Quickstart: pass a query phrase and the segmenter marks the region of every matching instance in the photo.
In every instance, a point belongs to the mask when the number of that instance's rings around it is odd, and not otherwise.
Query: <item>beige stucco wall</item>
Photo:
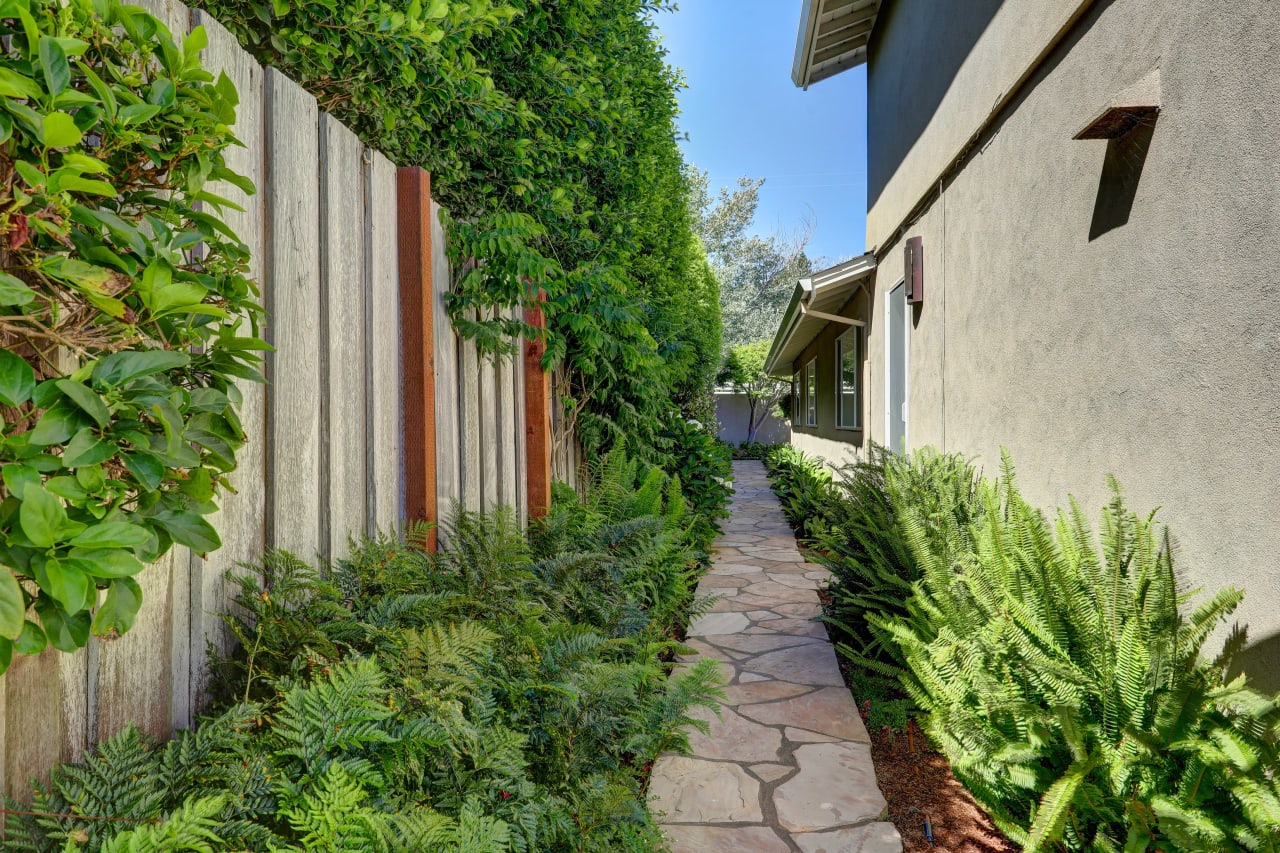
[[[919,199],[1054,35],[1080,6],[1081,0],[964,0],[960,2],[891,2],[884,3],[869,47],[868,98],[871,121],[868,137],[869,159],[867,248],[883,246]]]
[[[862,453],[861,446],[843,441],[830,439],[811,433],[793,432],[791,442],[793,446],[807,454],[820,459],[833,469],[838,469],[848,464],[852,464],[860,460]]]
[[[1048,509],[1074,493],[1093,515],[1106,497],[1105,474],[1116,474],[1135,510],[1157,508],[1175,536],[1176,560],[1191,587],[1239,586],[1248,594],[1238,614],[1255,643],[1250,670],[1280,688],[1280,333],[1280,138],[1274,111],[1280,100],[1280,13],[1272,0],[1234,0],[1230,5],[1117,0],[1098,3],[907,234],[924,237],[926,300],[911,336],[909,442],[977,454],[989,472],[997,466],[1001,445],[1012,451],[1026,495]],[[1159,69],[1162,105],[1127,223],[1089,239],[1108,142],[1071,139],[1113,96]],[[902,242],[882,248],[868,345],[870,439],[884,440],[884,296],[901,277]],[[882,45],[937,36],[940,31],[893,32],[911,10],[943,6],[932,0],[900,0],[879,38]],[[884,49],[873,55],[870,81],[910,82],[908,69],[887,73],[897,55]],[[949,115],[971,101],[991,103],[990,93],[961,91],[958,77],[938,113]],[[991,25],[1044,10],[1041,0],[1007,0]],[[990,29],[969,61],[1006,62],[1006,54],[986,45]],[[872,136],[888,117],[873,109],[868,123]],[[917,200],[905,188],[892,204],[908,208]],[[952,144],[946,133],[928,147]]]

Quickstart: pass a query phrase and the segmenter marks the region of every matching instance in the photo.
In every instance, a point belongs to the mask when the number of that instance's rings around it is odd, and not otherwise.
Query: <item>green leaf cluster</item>
[[[271,554],[254,570],[234,577],[240,593],[226,620],[240,642],[239,651],[216,663],[215,689],[224,697],[221,714],[157,747],[130,730],[98,746],[83,762],[58,767],[48,786],[37,786],[31,814],[9,814],[6,849],[45,852],[78,838],[73,850],[176,849],[150,846],[152,836],[199,837],[206,851],[424,851],[492,853],[653,851],[662,840],[643,803],[645,767],[660,751],[687,748],[686,728],[707,725],[690,714],[695,707],[717,708],[718,675],[709,662],[672,675],[678,623],[700,607],[692,600],[698,565],[688,532],[692,518],[676,481],[615,454],[584,499],[562,495],[552,515],[526,539],[507,510],[485,516],[459,511],[440,532],[447,549],[435,554],[417,547],[425,531],[415,531],[408,542],[385,537],[353,543],[351,556],[319,571],[284,553]],[[160,822],[139,827],[98,817]]]
[[[247,250],[220,218],[228,203],[210,190],[219,181],[253,189],[223,162],[237,103],[233,85],[204,71],[198,58],[206,40],[200,27],[179,43],[153,16],[111,0],[2,0],[0,15],[0,296],[0,586],[0,672],[16,653],[35,654],[49,645],[66,652],[84,645],[91,633],[114,635],[130,629],[142,600],[134,576],[176,542],[203,553],[219,547],[218,536],[206,518],[244,440],[233,379],[258,379],[257,290],[246,276]]]
[[[683,82],[667,63],[650,17],[663,5],[643,0],[439,0],[392,4],[377,0],[326,0],[306,4],[272,0],[201,0],[263,63],[280,67],[316,95],[321,105],[398,163],[428,168],[435,197],[450,212],[448,239],[455,275],[450,309],[456,329],[491,352],[508,350],[515,335],[534,331],[506,313],[545,295],[547,366],[563,364],[569,377],[562,389],[571,418],[593,450],[624,438],[636,452],[654,443],[672,400],[686,414],[709,421],[711,383],[720,351],[719,288],[695,231],[690,181],[677,144],[675,93]]]
[[[775,409],[778,403],[790,393],[790,382],[770,376],[765,372],[765,363],[772,344],[772,340],[760,340],[731,347],[723,360],[717,379],[718,384],[729,386],[736,392],[744,395],[748,404],[748,416],[746,444],[754,444],[758,428]]]

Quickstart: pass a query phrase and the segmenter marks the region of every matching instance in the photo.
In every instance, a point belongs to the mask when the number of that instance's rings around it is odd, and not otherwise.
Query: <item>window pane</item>
[[[806,424],[811,426],[816,425],[816,400],[817,396],[816,379],[816,362],[813,360],[807,363],[805,370],[806,374]]]
[[[837,340],[838,368],[839,373],[838,406],[838,425],[847,428],[857,428],[859,415],[858,386],[860,368],[859,347],[859,330],[854,328]]]

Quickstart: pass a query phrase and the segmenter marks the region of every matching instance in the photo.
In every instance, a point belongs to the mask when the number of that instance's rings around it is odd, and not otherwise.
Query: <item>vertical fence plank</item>
[[[101,641],[96,695],[97,739],[106,739],[131,724],[155,738],[165,738],[170,734],[172,725],[171,706],[173,683],[171,664],[171,577],[175,573],[174,550],[135,577],[142,589],[143,603],[133,627],[121,638]]]
[[[237,455],[237,468],[228,478],[236,492],[222,495],[219,512],[210,519],[222,538],[222,548],[203,559],[193,554],[191,596],[191,674],[194,709],[199,714],[209,705],[207,648],[226,655],[234,640],[219,614],[229,611],[234,590],[225,580],[225,573],[242,562],[259,560],[265,547],[266,388],[263,384],[245,381],[237,384],[242,398],[239,413],[246,441]],[[240,47],[234,36],[204,12],[196,12],[195,23],[205,26],[209,42],[204,54],[205,67],[214,74],[226,73],[240,93],[234,133],[244,146],[229,146],[223,155],[229,168],[250,179],[258,190],[252,197],[228,182],[213,183],[210,190],[239,204],[244,212],[226,208],[222,218],[250,250],[249,274],[255,281],[262,282],[264,242],[263,127],[264,70]]]
[[[397,242],[398,192],[395,166],[381,154],[371,151],[368,169],[368,266],[370,270],[370,373],[367,380],[372,402],[371,437],[368,461],[372,486],[370,531],[395,532],[400,526],[403,515],[402,499],[403,435],[401,405],[401,350],[399,264]]]
[[[542,360],[546,350],[545,341],[536,337],[523,341],[523,372],[524,376],[523,397],[525,425],[525,442],[527,511],[529,518],[544,517],[551,504],[552,462],[551,425],[552,417],[550,375],[543,369]],[[525,309],[524,318],[527,324],[538,329],[545,328],[545,318],[540,307],[532,306]]]
[[[28,781],[31,777],[47,782],[52,764],[66,758],[62,728],[58,657],[63,653],[49,649],[37,656],[15,656],[11,666],[3,677],[5,688],[5,708],[4,727],[6,738],[4,778],[6,795],[26,802],[30,796]]]
[[[500,487],[498,498],[500,504],[516,509],[517,503],[516,474],[517,452],[514,381],[515,377],[514,358],[505,355],[495,366],[499,436],[498,443],[500,447],[498,481]]]
[[[525,341],[523,337],[517,341],[517,350],[512,360],[512,375],[515,446],[516,451],[514,476],[516,493],[515,498],[515,506],[519,522],[523,529],[528,526],[528,482],[527,477],[528,465],[526,439],[527,417],[524,395],[525,385],[525,364],[524,351]],[[512,314],[513,318],[523,318],[520,309],[513,309]]]
[[[419,168],[401,168],[398,172],[399,212],[398,216],[403,378],[406,516],[409,520],[437,521],[435,450],[435,379],[433,335],[432,244],[430,181],[428,173]],[[435,548],[435,534],[433,530],[428,536],[429,547]]]
[[[452,509],[462,498],[461,465],[460,382],[459,343],[448,314],[446,300],[451,284],[451,274],[439,206],[433,203],[431,213],[432,239],[432,278],[436,412],[436,440],[437,506],[442,518],[447,519]]]
[[[479,365],[480,389],[480,441],[482,492],[480,505],[487,512],[500,504],[499,476],[501,447],[499,437],[497,373],[496,360],[492,355],[481,358]]]
[[[317,391],[321,370],[320,330],[319,213],[317,107],[315,99],[278,71],[268,68],[265,73],[267,238],[265,288],[271,319],[269,339],[276,349],[268,358],[269,397],[267,411],[269,432],[268,479],[268,542],[274,547],[286,549],[304,559],[314,559],[322,547],[320,532],[320,492],[324,487],[320,462],[320,395]]]
[[[466,510],[475,511],[481,510],[483,484],[481,454],[481,367],[476,346],[472,341],[459,338],[460,369],[459,373],[461,394],[459,410],[460,414],[462,487],[462,504]]]
[[[346,556],[348,538],[362,534],[365,528],[366,481],[366,439],[364,283],[365,264],[363,206],[352,201],[363,198],[363,147],[357,137],[330,115],[321,114],[319,120],[321,179],[321,262],[323,337],[321,347],[327,365],[322,421],[322,460],[327,461],[327,487],[321,517],[327,557],[333,559]]]

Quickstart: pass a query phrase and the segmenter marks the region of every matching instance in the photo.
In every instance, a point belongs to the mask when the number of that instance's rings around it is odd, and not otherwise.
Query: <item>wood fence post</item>
[[[543,368],[542,359],[546,349],[545,339],[534,337],[523,342],[523,364],[526,447],[526,472],[528,515],[530,519],[546,516],[551,504],[551,393],[549,373]],[[545,314],[537,305],[525,308],[524,319],[526,323],[539,329],[545,329]],[[538,293],[538,302],[545,301],[545,293]]]
[[[432,237],[430,175],[418,167],[398,168],[397,177],[401,323],[402,389],[405,471],[405,511],[407,520],[438,521],[436,489],[435,390],[432,279]],[[434,527],[428,535],[428,545],[433,551],[436,547],[437,538]]]

